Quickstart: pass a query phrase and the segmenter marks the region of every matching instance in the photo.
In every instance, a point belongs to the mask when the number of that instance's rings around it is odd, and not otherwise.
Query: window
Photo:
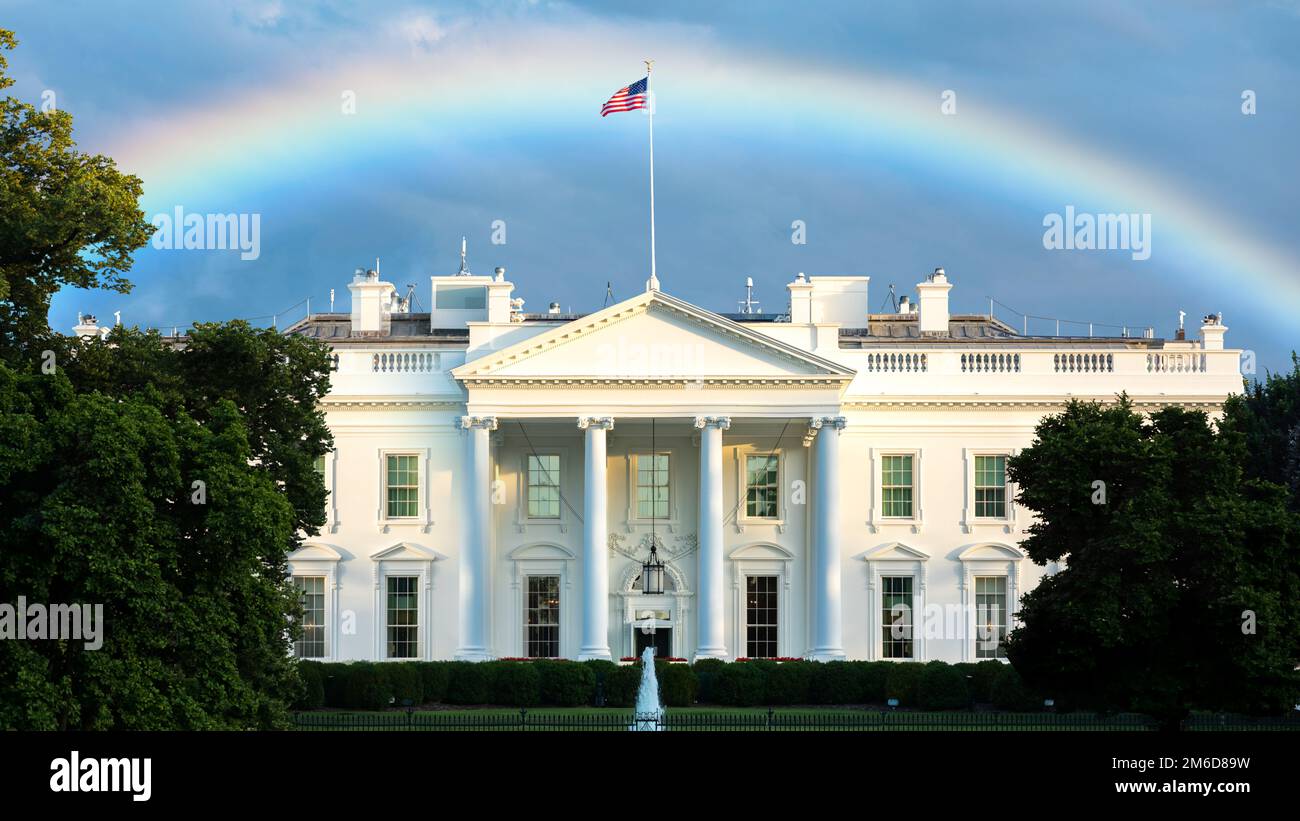
[[[299,594],[303,612],[301,637],[295,642],[295,653],[298,658],[311,659],[326,657],[325,634],[325,576],[293,576],[293,583]]]
[[[560,656],[560,622],[559,618],[560,596],[560,576],[529,576],[527,589],[526,654],[528,658],[556,658]]]
[[[484,286],[440,284],[435,288],[436,310],[480,310],[486,308],[486,290]]]
[[[388,518],[415,518],[418,514],[419,481],[418,472],[418,457],[413,454],[389,454],[386,459],[387,468],[386,487],[386,514]]]
[[[976,657],[980,659],[1006,658],[1006,653],[1003,641],[1007,633],[1007,580],[1005,576],[975,577]]]
[[[1006,518],[1007,513],[1006,498],[1006,455],[976,455],[975,460],[975,517],[980,518]]]
[[[746,455],[746,516],[752,518],[770,518],[774,519],[778,517],[779,484],[778,477],[778,457],[775,453],[766,455]]]
[[[777,576],[747,576],[747,633],[746,656],[750,658],[776,658],[778,654],[778,625]]]
[[[315,471],[322,479],[324,482],[326,474],[326,464],[325,455],[321,454],[316,457],[313,463],[313,467]]]
[[[669,477],[670,455],[665,453],[659,454],[641,454],[636,458],[637,474],[637,517],[643,519],[668,519],[670,507],[669,486]]]
[[[387,581],[387,657],[393,659],[418,658],[418,576],[388,576]]]
[[[560,456],[554,454],[528,455],[527,500],[528,518],[558,519],[560,515]]]
[[[881,468],[882,486],[882,516],[894,518],[910,518],[914,517],[913,498],[914,489],[913,482],[913,464],[914,456],[910,454],[882,456]]]
[[[882,602],[882,658],[909,659],[914,658],[913,641],[913,578],[909,576],[881,576]]]

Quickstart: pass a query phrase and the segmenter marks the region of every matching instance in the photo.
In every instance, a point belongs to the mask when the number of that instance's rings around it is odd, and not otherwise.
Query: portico
[[[781,583],[788,590],[796,575],[810,580],[812,617],[798,636],[786,629],[787,654],[843,658],[839,548],[835,521],[839,488],[833,477],[838,462],[841,394],[853,371],[654,291],[601,312],[480,357],[452,372],[466,388],[468,412],[459,422],[466,435],[466,557],[459,577],[462,623],[460,659],[484,658],[492,636],[509,635],[491,625],[492,561],[523,535],[581,533],[562,600],[579,603],[576,646],[563,647],[561,654],[580,659],[610,659],[630,654],[626,621],[637,614],[620,603],[634,593],[620,584],[654,543],[676,577],[670,605],[638,608],[671,615],[674,650],[695,658],[735,658],[747,652],[726,639],[739,618],[727,589],[749,584],[728,553],[760,541],[790,557]],[[560,479],[554,491],[561,508],[552,521],[492,513],[502,503],[502,477],[532,471],[536,485],[556,478],[538,474],[538,465],[581,465],[580,488]],[[771,465],[761,511],[746,496],[745,471],[754,453]],[[526,479],[512,483],[523,505],[529,492]],[[694,347],[708,347],[711,356],[692,358]],[[574,615],[561,604],[561,619]]]

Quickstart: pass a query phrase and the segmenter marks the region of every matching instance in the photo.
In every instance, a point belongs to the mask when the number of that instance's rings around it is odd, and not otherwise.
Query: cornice
[[[826,374],[820,375],[724,376],[694,377],[644,377],[542,376],[532,375],[528,376],[492,375],[460,377],[459,382],[468,387],[502,387],[599,386],[638,386],[650,388],[662,387],[687,388],[709,386],[740,386],[797,385],[844,386],[852,381],[852,376]]]

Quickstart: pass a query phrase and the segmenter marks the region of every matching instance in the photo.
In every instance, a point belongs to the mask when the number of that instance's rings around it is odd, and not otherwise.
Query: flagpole
[[[654,187],[653,136],[653,124],[654,102],[651,79],[653,60],[645,60],[647,71],[647,94],[649,129],[649,159],[650,181],[650,228],[651,250],[651,274],[646,286],[648,291],[660,290],[656,270],[655,242]]]

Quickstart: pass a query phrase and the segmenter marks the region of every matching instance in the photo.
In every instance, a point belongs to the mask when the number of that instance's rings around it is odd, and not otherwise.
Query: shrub
[[[818,670],[813,674],[811,696],[816,704],[852,704],[861,702],[861,689],[856,665],[842,660],[824,663],[814,663]]]
[[[886,699],[886,685],[888,674],[896,666],[894,662],[878,661],[874,662],[852,662],[859,666],[859,675],[862,703],[883,704]]]
[[[727,664],[719,670],[713,683],[713,699],[715,703],[734,706],[756,706],[764,703],[764,675],[761,667],[749,662]]]
[[[403,706],[408,700],[413,705],[422,704],[424,699],[420,672],[416,664],[412,662],[390,662],[382,665],[388,686],[388,691],[394,700],[394,706]]]
[[[810,689],[817,671],[815,662],[796,661],[779,664],[766,675],[765,692],[767,703],[775,705],[806,704],[810,702]]]
[[[492,701],[491,662],[461,662],[447,663],[449,678],[445,699],[448,704],[462,705],[485,704]]]
[[[613,706],[609,699],[611,679],[616,675],[620,666],[610,661],[596,660],[590,660],[579,664],[583,669],[591,672],[593,684],[592,704],[598,704],[597,699],[603,697],[605,706]]]
[[[325,706],[338,708],[345,706],[346,696],[346,686],[350,665],[345,663],[320,663],[321,675],[325,698]]]
[[[923,666],[917,686],[918,705],[924,710],[950,710],[963,709],[969,705],[970,698],[965,676],[961,671],[942,661],[933,661]]]
[[[658,662],[655,669],[659,684],[661,702],[666,706],[681,707],[693,706],[696,699],[697,684],[695,672],[686,664]]]
[[[423,703],[440,703],[445,700],[449,682],[449,669],[446,662],[420,662],[416,664],[420,676]]]
[[[995,707],[1001,710],[1020,712],[1033,711],[1041,708],[1041,703],[1024,684],[1019,674],[1011,665],[998,663],[1002,668],[993,680],[991,688],[991,699]]]
[[[626,666],[612,665],[613,669],[606,674],[605,692],[607,706],[614,707],[627,708],[634,707],[642,673],[640,663]]]
[[[540,699],[542,704],[564,707],[571,707],[589,705],[594,701],[596,675],[590,666],[569,661],[542,660],[533,663],[539,677]]]
[[[692,666],[697,680],[697,699],[702,703],[718,703],[713,692],[713,686],[720,672],[727,667],[727,663],[719,659],[706,659],[697,660]]]
[[[353,662],[348,667],[344,689],[343,706],[352,709],[379,710],[390,706],[392,696],[391,687],[383,665],[369,662]]]
[[[898,699],[900,706],[915,707],[919,702],[917,688],[924,665],[914,662],[889,662],[891,668],[886,676],[885,699],[894,698]]]
[[[318,709],[325,706],[326,700],[324,683],[325,667],[322,663],[311,661],[299,661],[298,666],[299,675],[302,682],[302,692],[294,706],[298,709]]]
[[[992,684],[996,677],[1006,665],[1001,662],[989,659],[976,663],[962,663],[954,665],[966,677],[972,701],[977,704],[986,704],[992,702]]]
[[[491,667],[490,674],[494,703],[507,706],[524,707],[536,706],[541,703],[540,676],[535,664],[528,662],[504,661],[502,662],[490,662],[485,665]]]

